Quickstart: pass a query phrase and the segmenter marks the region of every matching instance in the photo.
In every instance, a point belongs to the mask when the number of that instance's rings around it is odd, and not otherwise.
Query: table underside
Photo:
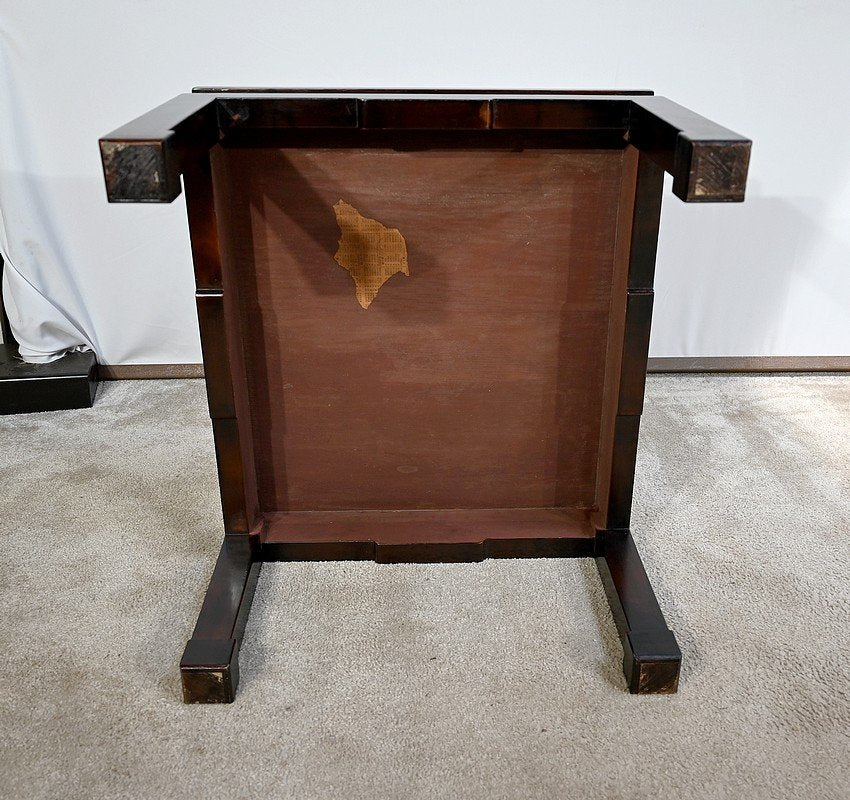
[[[663,170],[673,176],[672,192],[686,202],[740,202],[744,196],[750,141],[668,100],[641,93],[418,92],[218,89],[177,97],[100,140],[107,192],[110,202],[171,202],[185,188],[205,367],[226,535],[197,624],[180,663],[186,702],[231,702],[238,682],[238,655],[261,563],[268,559],[373,558],[377,561],[477,560],[489,556],[594,556],[623,646],[623,665],[630,692],[676,692],[681,652],[667,627],[629,531],[634,472],[648,348]]]
[[[496,552],[500,540],[563,540],[562,549],[579,548],[594,532],[587,517],[598,505],[598,475],[608,341],[614,288],[617,222],[624,161],[623,150],[531,146],[520,149],[405,149],[303,146],[214,148],[212,161],[223,258],[224,292],[232,338],[241,343],[259,507],[270,543],[299,545],[334,537],[352,552],[407,542],[467,544]],[[339,200],[404,237],[410,273],[390,276],[366,309],[357,300],[353,278],[335,259],[342,234],[333,209]]]

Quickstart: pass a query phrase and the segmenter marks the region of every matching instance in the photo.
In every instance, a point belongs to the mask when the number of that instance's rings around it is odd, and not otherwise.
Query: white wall
[[[193,362],[200,360],[183,197],[170,206],[106,205],[96,138],[193,85],[650,88],[754,139],[748,198],[743,205],[687,205],[666,193],[658,261],[657,298],[652,350],[654,356],[831,355],[850,353],[850,164],[844,139],[850,127],[850,4],[836,0],[716,0],[710,3],[571,0],[552,2],[326,2],[228,2],[1,0],[0,25],[7,71],[1,81],[13,87],[13,142],[0,141],[0,152],[15,146],[26,162],[17,166],[39,191],[41,212],[48,214],[71,279],[60,283],[63,305],[85,324],[105,363]]]

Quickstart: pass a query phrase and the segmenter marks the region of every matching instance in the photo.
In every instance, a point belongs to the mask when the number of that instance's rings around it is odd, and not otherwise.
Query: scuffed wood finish
[[[653,284],[664,170],[673,176],[674,194],[689,202],[742,200],[751,142],[651,92],[546,91],[240,90],[223,88],[184,94],[100,140],[109,201],[170,202],[186,186],[200,328],[226,536],[200,616],[180,664],[186,702],[231,702],[237,689],[239,647],[262,560],[368,559],[383,562],[476,561],[484,558],[595,557],[623,645],[626,682],[634,693],[670,693],[677,689],[681,653],[662,615],[629,530],[653,297]]]
[[[307,99],[300,97],[283,99],[276,97],[248,102],[237,98],[226,97],[217,101],[219,112],[219,120],[223,133],[235,129],[294,129],[353,128],[358,126],[358,101],[352,98],[333,98]]]
[[[262,564],[258,558],[258,542],[255,537],[238,537],[228,536],[223,543],[192,638],[187,644],[180,665],[185,703],[213,703],[230,702],[234,700],[239,677],[238,654]]]
[[[118,129],[99,141],[108,198],[109,202],[171,202],[181,193],[180,176],[197,153],[208,150],[218,137],[216,101],[205,95],[185,94],[177,97]]]
[[[674,178],[673,193],[686,202],[743,201],[751,141],[664,98],[645,93],[498,92],[334,91],[308,93],[297,90],[268,91],[196,90],[194,94],[182,95],[101,139],[101,151],[110,202],[169,202],[178,196],[188,143],[205,148],[235,132],[266,130],[348,128],[368,130],[553,130],[621,133],[624,139],[656,160]]]
[[[114,141],[101,141],[101,154],[109,202],[170,202],[180,194],[180,168],[170,134],[166,134],[161,141],[134,141],[130,142]]]
[[[596,561],[622,644],[624,653],[623,666],[630,692],[642,694],[665,694],[677,692],[681,659],[681,653],[674,636],[667,626],[631,535],[629,531],[610,531],[601,535]]]
[[[685,202],[741,202],[744,197],[751,145],[750,140],[716,124],[663,97],[646,97],[633,100],[629,140],[634,146],[647,153],[673,176],[673,193]]]

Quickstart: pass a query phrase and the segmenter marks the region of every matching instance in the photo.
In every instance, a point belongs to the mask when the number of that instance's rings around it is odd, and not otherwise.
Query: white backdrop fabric
[[[4,142],[0,150],[0,251],[3,257],[3,294],[4,306],[19,344],[22,359],[32,362],[51,361],[70,349],[93,346],[85,328],[91,328],[82,298],[74,281],[74,268],[68,261],[51,209],[51,193],[28,166],[34,163],[30,148],[32,141],[18,90],[23,81],[18,73],[23,65],[12,63],[13,49],[4,47],[0,55],[0,141]]]
[[[665,192],[651,352],[653,356],[844,355],[850,351],[850,161],[842,134],[850,127],[850,61],[850,4],[837,0],[803,3],[796,0],[720,0],[708,5],[642,0],[599,3],[594,0],[382,3],[372,0],[347,5],[333,0],[282,3],[260,0],[173,3],[165,0],[38,0],[0,0],[0,198],[9,260],[7,302],[15,329],[30,356],[44,355],[73,344],[92,345],[103,364],[184,363],[200,361],[189,245],[182,197],[170,205],[107,205],[96,138],[194,85],[602,88],[650,88],[754,139],[747,201],[742,205],[687,205]]]

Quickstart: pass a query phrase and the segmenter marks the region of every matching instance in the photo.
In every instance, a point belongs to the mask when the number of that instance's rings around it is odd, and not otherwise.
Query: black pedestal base
[[[48,364],[28,364],[19,359],[16,344],[0,344],[0,415],[92,407],[98,380],[96,356],[93,352],[74,352]]]

